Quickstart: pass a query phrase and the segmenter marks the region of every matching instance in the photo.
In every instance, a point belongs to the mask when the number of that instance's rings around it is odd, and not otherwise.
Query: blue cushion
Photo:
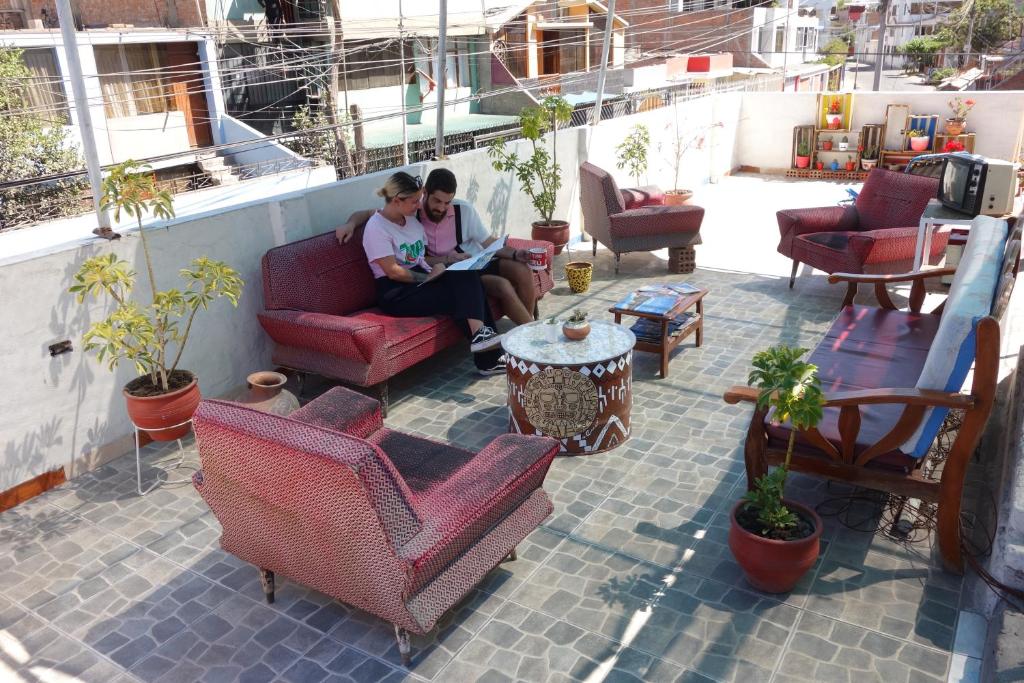
[[[1000,275],[1009,225],[1005,220],[980,215],[973,220],[962,259],[958,265],[942,314],[939,326],[915,388],[954,392],[961,391],[975,359],[976,327],[979,320],[990,314]],[[921,425],[900,450],[916,457],[924,457],[936,436],[949,409],[936,408],[927,410]]]

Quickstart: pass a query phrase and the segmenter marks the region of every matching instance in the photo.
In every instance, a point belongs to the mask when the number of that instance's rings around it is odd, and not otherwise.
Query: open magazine
[[[490,263],[496,252],[505,246],[507,237],[503,236],[495,241],[481,252],[466,259],[457,262],[446,267],[446,271],[456,271],[479,270],[483,269]]]

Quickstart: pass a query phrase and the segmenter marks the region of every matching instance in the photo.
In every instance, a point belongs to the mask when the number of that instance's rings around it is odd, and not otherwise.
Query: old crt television
[[[992,159],[966,153],[953,153],[944,158],[940,179],[938,199],[948,208],[972,216],[981,214],[997,216],[1012,213],[1016,182],[1016,165],[1007,161]]]

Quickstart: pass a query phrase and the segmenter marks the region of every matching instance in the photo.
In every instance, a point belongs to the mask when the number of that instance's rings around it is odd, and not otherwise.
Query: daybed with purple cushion
[[[843,310],[808,359],[817,366],[826,399],[824,417],[816,429],[798,431],[790,469],[938,504],[938,544],[947,569],[961,572],[960,511],[965,469],[992,407],[997,382],[1000,341],[999,321],[1012,289],[1020,251],[1019,227],[1008,240],[1008,222],[981,216],[973,221],[967,245],[945,303],[932,313],[921,313],[927,279],[950,274],[953,269],[937,269],[902,275],[835,274],[829,280],[851,284]],[[748,487],[772,465],[783,463],[791,426],[773,423],[767,410],[755,407],[746,437],[745,454]],[[928,478],[924,460],[950,408],[963,411],[962,423],[937,480]],[[912,283],[909,311],[896,310],[884,287],[896,283]],[[873,284],[881,307],[853,305],[857,284]],[[756,401],[757,391],[749,387],[734,387],[725,395],[726,402]],[[968,393],[961,393],[973,364],[974,371]]]
[[[258,568],[268,602],[273,602],[277,577],[295,581],[393,623],[404,663],[409,661],[409,633],[424,634],[506,557],[513,560],[516,546],[552,512],[552,503],[541,487],[559,444],[552,438],[511,434],[498,436],[478,454],[383,427],[378,401],[338,386],[285,418],[226,401],[203,400],[193,418],[202,469],[193,477],[194,485],[224,529],[220,541],[223,549]]]
[[[362,246],[361,227],[345,245],[339,244],[333,231],[269,250],[262,259],[264,309],[257,317],[274,344],[272,359],[275,364],[298,371],[313,373],[361,387],[376,386],[387,413],[387,382],[389,378],[463,339],[453,321],[445,316],[433,316],[398,318],[386,315],[377,308],[374,280]],[[518,248],[543,247],[548,250],[548,269],[533,273],[538,299],[553,287],[550,269],[554,250],[550,243],[510,238],[509,245]],[[495,299],[490,304],[496,320],[503,315]]]

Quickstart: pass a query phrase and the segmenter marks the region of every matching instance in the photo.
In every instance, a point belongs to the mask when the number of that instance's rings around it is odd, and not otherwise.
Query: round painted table
[[[504,335],[502,345],[506,354],[510,432],[548,436],[559,439],[562,453],[583,454],[603,452],[618,446],[630,437],[632,350],[636,342],[634,334],[625,327],[605,321],[592,321],[590,334],[582,341],[568,341],[561,332],[561,324],[552,325],[542,321],[519,326]]]

